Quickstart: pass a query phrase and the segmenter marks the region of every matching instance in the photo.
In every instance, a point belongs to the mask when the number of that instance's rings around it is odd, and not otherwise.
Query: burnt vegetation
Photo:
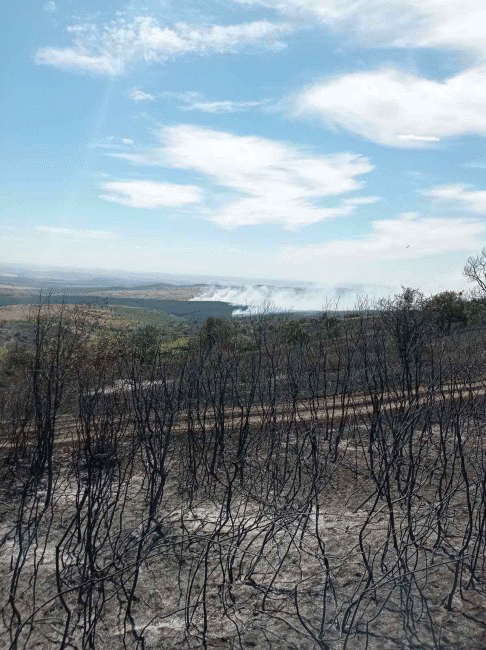
[[[389,649],[483,649],[486,645],[486,316],[484,299],[448,292],[427,299],[416,290],[404,289],[400,295],[369,310],[365,304],[348,318],[324,314],[318,318],[295,318],[268,313],[236,319],[210,318],[192,334],[169,337],[163,327],[149,324],[118,331],[99,323],[89,309],[41,300],[1,357],[0,454],[0,647],[12,650],[43,648],[75,649],[256,648],[342,650]]]

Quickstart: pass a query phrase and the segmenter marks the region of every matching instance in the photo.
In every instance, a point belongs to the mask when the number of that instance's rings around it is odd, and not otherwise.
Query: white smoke
[[[252,285],[248,286],[230,287],[213,286],[204,290],[191,300],[198,301],[219,301],[240,307],[233,312],[234,316],[261,312],[265,310],[280,312],[303,311],[321,311],[337,309],[336,295],[332,296],[322,288],[292,287],[278,287],[267,285]],[[240,306],[245,306],[244,310]]]
[[[391,293],[387,287],[347,287],[297,286],[291,287],[275,286],[265,284],[239,286],[222,286],[218,285],[207,287],[191,300],[196,301],[216,301],[225,302],[238,308],[232,312],[233,316],[247,315],[264,311],[287,312],[312,312],[346,310],[354,309],[365,303],[374,302],[377,298],[384,297]]]

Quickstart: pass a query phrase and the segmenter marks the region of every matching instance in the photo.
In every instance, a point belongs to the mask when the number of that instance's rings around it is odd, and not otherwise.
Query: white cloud
[[[216,101],[199,100],[190,102],[182,108],[185,110],[197,110],[208,113],[218,113],[227,114],[244,111],[261,105],[262,102],[222,100]]]
[[[466,209],[477,213],[486,214],[486,190],[473,190],[469,189],[462,183],[439,186],[435,187],[423,192],[424,195],[438,201],[456,203],[462,204]]]
[[[486,224],[484,220],[468,218],[440,218],[403,212],[398,218],[373,221],[368,235],[301,246],[286,247],[282,249],[280,257],[281,270],[292,269],[293,278],[311,279],[329,287],[340,288],[358,287],[355,291],[349,293],[341,306],[347,305],[351,307],[355,296],[360,293],[376,297],[384,297],[400,292],[400,286],[416,287],[428,294],[446,290],[464,290],[467,286],[461,272],[467,257],[480,249],[486,233]]]
[[[256,137],[235,135],[187,125],[166,128],[161,134],[165,144],[164,155],[171,166],[187,169],[193,169],[211,177],[217,184],[231,189],[247,197],[236,199],[221,209],[214,212],[211,219],[223,227],[228,228],[266,223],[279,223],[290,229],[296,228],[329,218],[351,213],[353,207],[341,201],[337,207],[318,207],[318,201],[326,197],[335,196],[362,187],[355,177],[372,171],[372,166],[366,158],[346,153],[327,156],[314,156],[287,144]]]
[[[134,144],[134,140],[126,137],[120,138],[116,136],[105,136],[101,139],[96,141],[90,142],[86,145],[90,148],[113,150],[126,150],[126,147]]]
[[[313,115],[319,117],[329,124],[339,126],[379,143],[400,147],[425,147],[443,138],[473,133],[486,136],[486,66],[479,66],[442,82],[434,81],[392,69],[348,74],[338,78],[318,83],[303,90],[295,101],[295,112],[300,115]]]
[[[371,223],[371,233],[365,236],[331,241],[312,245],[288,247],[281,250],[281,267],[293,269],[293,277],[313,280],[334,288],[355,286],[360,282],[361,288],[349,294],[344,302],[352,307],[353,295],[365,293],[377,297],[399,293],[401,285],[419,288],[427,294],[450,289],[459,290],[466,288],[462,270],[467,257],[480,249],[486,232],[485,221],[465,218],[442,218],[423,216],[412,213],[405,213],[394,219],[376,220]]]
[[[465,168],[478,169],[486,169],[486,162],[481,160],[475,160],[477,161],[472,161],[468,163],[465,163],[464,166]]]
[[[285,46],[280,37],[290,32],[291,28],[288,24],[271,22],[263,20],[231,25],[192,25],[180,22],[171,27],[159,25],[152,16],[139,16],[130,23],[121,18],[116,21],[100,27],[95,25],[74,25],[67,29],[74,37],[74,47],[63,48],[47,47],[40,49],[35,56],[36,63],[91,73],[118,75],[122,73],[128,63],[139,60],[164,62],[171,58],[188,54],[205,55],[220,53],[236,52],[247,46],[259,46],[269,49],[278,50]],[[149,98],[141,91],[135,89],[131,99],[138,101]]]
[[[179,125],[162,129],[159,135],[162,146],[140,153],[115,153],[110,155],[140,164],[160,165],[195,171],[208,176],[216,186],[229,189],[235,194],[218,209],[213,209],[208,218],[224,228],[229,229],[241,226],[271,223],[280,224],[290,230],[331,218],[351,214],[360,203],[376,202],[377,197],[353,197],[345,199],[335,199],[341,195],[361,188],[363,183],[356,178],[373,170],[368,158],[350,153],[341,153],[329,155],[314,155],[295,146],[258,137],[242,136],[206,129],[191,125]],[[333,197],[332,206],[322,206],[323,199]]]
[[[285,15],[304,20],[316,19],[336,30],[351,33],[355,39],[361,39],[367,46],[371,43],[375,46],[430,47],[445,46],[457,50],[470,51],[481,57],[486,57],[486,4],[477,0],[463,0],[459,3],[448,0],[236,0],[242,4],[264,6],[273,8]]]
[[[202,193],[199,187],[192,185],[183,185],[150,181],[118,181],[103,183],[102,186],[107,193],[100,196],[104,200],[121,204],[127,206],[137,208],[148,208],[152,209],[162,207],[177,207],[193,203],[197,203],[201,201],[202,197]]]
[[[132,100],[136,102],[147,101],[155,101],[155,96],[140,89],[136,88],[132,88],[130,91],[129,96]]]
[[[439,142],[441,138],[434,136],[421,135],[407,134],[398,134],[398,140],[405,141],[417,142],[430,143]]]
[[[53,0],[49,0],[43,5],[43,9],[45,12],[52,13],[56,12],[57,8],[55,3]]]
[[[233,114],[232,113],[245,111],[262,105],[267,102],[259,101],[246,101],[224,100],[207,100],[198,92],[189,91],[184,93],[170,94],[182,102],[181,109],[188,111],[200,111],[208,113]]]
[[[351,266],[358,262],[372,263],[382,260],[406,260],[458,251],[470,251],[478,247],[481,235],[486,229],[486,223],[470,219],[422,217],[414,213],[403,213],[399,218],[373,221],[371,234],[362,238],[332,241],[327,243],[285,249],[285,255],[294,260],[310,260],[314,259],[339,260]]]
[[[387,68],[379,70],[344,75],[334,79],[322,81],[304,90],[297,99],[297,113],[314,115],[323,119],[327,125],[337,125],[379,143],[393,146],[417,148],[437,143],[440,139],[466,134],[486,135],[486,3],[475,0],[456,2],[449,0],[237,0],[243,4],[269,6],[289,18],[314,24],[316,20],[328,28],[345,35],[354,45],[358,42],[364,47],[443,48],[461,52],[472,68],[445,81],[441,82]]]
[[[42,48],[36,53],[35,60],[36,64],[45,64],[64,69],[96,74],[119,75],[123,70],[124,62],[116,59],[105,53],[98,55],[90,54],[77,49],[69,48]]]
[[[40,225],[35,228],[36,231],[43,234],[69,239],[79,240],[94,239],[98,240],[101,239],[112,239],[117,236],[112,231],[91,229],[77,229]]]

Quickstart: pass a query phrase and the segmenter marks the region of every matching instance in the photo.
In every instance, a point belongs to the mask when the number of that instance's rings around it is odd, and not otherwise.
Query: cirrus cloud
[[[81,229],[58,227],[44,225],[40,225],[34,228],[38,232],[47,235],[69,239],[77,240],[102,239],[112,239],[116,237],[115,233],[107,230],[89,229]]]
[[[294,259],[329,258],[345,258],[350,264],[353,260],[371,261],[379,259],[410,259],[453,252],[474,250],[479,244],[480,236],[486,229],[486,224],[475,219],[425,217],[412,213],[402,213],[398,218],[372,221],[370,234],[361,238],[336,240],[326,243],[286,249],[285,253]]]
[[[310,277],[327,285],[346,287],[358,282],[367,288],[365,292],[378,296],[384,296],[399,292],[401,286],[417,287],[426,292],[434,293],[448,289],[463,290],[465,286],[461,272],[467,256],[480,249],[486,232],[486,224],[483,220],[468,218],[423,216],[416,213],[403,213],[395,219],[374,220],[371,224],[371,232],[365,236],[339,239],[311,245],[286,247],[281,250],[281,265],[295,269],[295,277],[299,272],[304,279]],[[383,287],[375,292],[373,288]],[[383,288],[385,282],[388,288]]]
[[[472,212],[486,214],[486,190],[474,190],[461,183],[437,186],[423,192],[423,195],[437,201],[462,205],[466,209]]]
[[[48,13],[53,13],[57,11],[57,7],[54,1],[52,0],[48,0],[43,6],[43,10]]]
[[[359,177],[372,171],[373,167],[366,157],[350,153],[340,153],[328,155],[316,155],[296,146],[255,136],[241,136],[191,125],[178,125],[161,129],[158,134],[161,145],[138,153],[111,153],[112,156],[143,165],[157,165],[193,171],[205,175],[213,183],[215,196],[226,190],[219,206],[209,211],[205,216],[225,229],[269,223],[282,225],[288,229],[295,229],[327,219],[349,215],[361,204],[377,202],[378,198],[365,196],[340,198],[340,195],[361,189],[363,184]],[[227,189],[233,194],[229,201]],[[326,199],[332,205],[322,205]]]
[[[185,111],[199,111],[214,114],[230,114],[244,111],[265,105],[267,101],[248,101],[226,100],[211,100],[205,99],[201,93],[193,91],[187,91],[183,93],[177,93],[165,92],[164,96],[178,100],[181,102],[180,108]]]
[[[273,8],[286,16],[304,20],[318,21],[336,30],[352,35],[354,40],[358,39],[368,46],[371,41],[374,47],[385,46],[414,47],[448,47],[455,50],[470,51],[483,59],[486,55],[486,34],[484,27],[486,20],[486,5],[476,0],[463,0],[459,3],[448,0],[237,0],[238,4],[255,5]]]
[[[192,25],[181,22],[170,27],[159,24],[153,16],[139,16],[128,22],[121,18],[114,22],[103,26],[78,24],[69,27],[68,31],[73,35],[74,46],[65,48],[53,47],[45,47],[38,50],[35,57],[35,63],[83,72],[109,75],[114,76],[122,74],[128,63],[139,60],[162,62],[180,56],[189,54],[204,55],[236,52],[248,46],[255,46],[273,50],[282,49],[285,45],[280,37],[293,30],[287,23],[275,23],[264,20],[228,25]],[[149,98],[136,91],[132,98],[136,101]]]
[[[177,207],[200,202],[202,198],[202,193],[199,187],[192,185],[187,185],[148,181],[115,181],[103,183],[102,186],[106,193],[99,196],[104,200],[135,208],[146,208],[153,209],[163,207]]]
[[[155,101],[155,96],[142,90],[138,88],[132,88],[129,93],[129,98],[136,102],[147,101]]]

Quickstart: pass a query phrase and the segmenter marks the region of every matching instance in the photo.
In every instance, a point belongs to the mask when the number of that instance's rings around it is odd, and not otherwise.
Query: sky
[[[481,251],[486,235],[486,4],[475,0],[254,0],[151,0],[126,3],[112,0],[8,0],[0,6],[1,67],[0,72],[0,214],[1,262],[134,271],[232,276],[312,283],[336,294],[390,295],[406,285],[428,294],[466,286],[461,272],[468,257]]]

